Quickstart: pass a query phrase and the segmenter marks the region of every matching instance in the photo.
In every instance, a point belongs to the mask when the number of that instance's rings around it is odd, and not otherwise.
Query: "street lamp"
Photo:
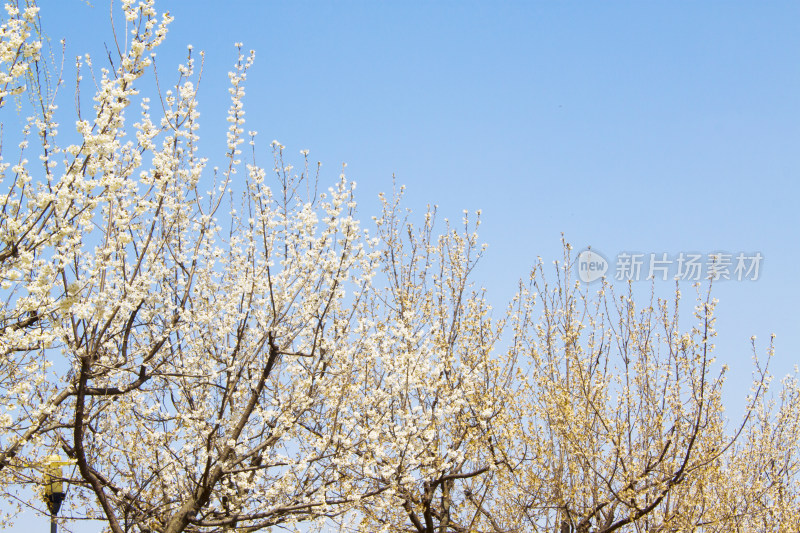
[[[63,485],[63,466],[76,463],[76,460],[63,459],[57,455],[49,455],[44,462],[44,473],[43,477],[44,491],[44,499],[50,512],[51,518],[51,533],[57,533],[57,526],[56,517],[60,509],[62,503],[65,497],[65,493]]]

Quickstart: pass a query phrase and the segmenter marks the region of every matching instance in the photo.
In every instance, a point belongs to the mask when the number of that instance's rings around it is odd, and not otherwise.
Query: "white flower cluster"
[[[26,88],[25,82],[20,79],[27,75],[29,65],[39,59],[42,45],[41,40],[32,38],[35,28],[36,20],[39,9],[36,5],[28,5],[21,11],[15,3],[7,2],[5,6],[6,16],[5,22],[0,26],[0,107],[5,106],[7,96],[21,94]]]

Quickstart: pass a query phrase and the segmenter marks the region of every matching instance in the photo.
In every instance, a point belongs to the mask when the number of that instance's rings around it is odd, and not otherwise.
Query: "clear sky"
[[[260,133],[263,163],[269,161],[268,142],[278,138],[292,155],[306,148],[323,164],[323,182],[333,182],[345,161],[349,177],[357,182],[363,220],[375,214],[377,192],[391,190],[393,173],[408,189],[406,204],[420,214],[428,203],[438,204],[442,216],[459,220],[463,209],[483,209],[482,238],[490,247],[474,279],[487,287],[499,312],[539,255],[547,262],[560,258],[560,233],[579,250],[591,245],[613,264],[619,252],[665,253],[673,260],[682,252],[762,254],[758,280],[718,282],[718,358],[732,368],[728,389],[731,419],[737,421],[750,378],[749,336],[756,335],[763,350],[770,333],[777,333],[775,371],[781,377],[800,361],[800,269],[798,196],[800,172],[800,2],[332,2],[161,0],[156,6],[177,18],[157,60],[160,75],[170,80],[189,43],[207,54],[200,92],[202,146],[212,161],[224,153],[228,71],[235,60],[234,41],[256,51],[256,62],[247,80],[247,127]],[[66,38],[67,58],[90,51],[100,67],[106,42],[111,49],[108,1],[41,0],[44,31],[53,39]],[[656,283],[657,294],[670,296],[672,283]],[[649,282],[639,281],[636,291],[649,292]],[[68,106],[73,83],[63,87]],[[42,518],[27,523],[45,527]],[[73,76],[68,59],[65,78]]]

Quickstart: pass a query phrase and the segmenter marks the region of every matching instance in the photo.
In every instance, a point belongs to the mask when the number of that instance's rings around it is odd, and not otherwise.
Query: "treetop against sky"
[[[798,387],[795,379],[769,381],[797,370],[796,177],[800,170],[798,5],[789,3],[702,5],[428,3],[330,5],[319,3],[122,2],[103,5],[69,1],[8,4],[2,36],[3,212],[0,247],[3,432],[0,436],[0,485],[10,503],[38,506],[36,465],[53,452],[75,460],[64,517],[100,517],[111,531],[291,527],[297,521],[373,531],[633,531],[632,527],[785,530],[796,525],[798,508]],[[43,520],[31,510],[16,521],[18,528]]]

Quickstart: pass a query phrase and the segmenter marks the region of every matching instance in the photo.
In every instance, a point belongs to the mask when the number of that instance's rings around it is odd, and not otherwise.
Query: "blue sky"
[[[611,260],[620,252],[663,253],[760,252],[764,258],[758,280],[718,282],[718,358],[730,366],[730,417],[736,421],[750,375],[749,337],[756,334],[763,349],[770,333],[777,333],[775,371],[780,377],[798,363],[800,304],[797,200],[800,174],[800,4],[795,2],[583,2],[286,2],[163,0],[156,5],[177,18],[157,58],[160,75],[170,80],[189,43],[207,53],[200,97],[202,146],[211,160],[224,154],[227,74],[236,58],[234,41],[256,50],[256,62],[247,79],[247,129],[259,130],[263,162],[269,162],[268,142],[278,138],[292,155],[306,148],[323,164],[323,182],[333,182],[345,161],[348,176],[357,182],[363,220],[376,213],[378,191],[391,191],[393,176],[408,187],[405,204],[420,214],[428,203],[438,204],[441,216],[459,220],[463,209],[483,211],[482,239],[490,245],[475,282],[486,286],[499,311],[540,255],[547,263],[560,257],[561,232],[579,250],[590,245]],[[99,67],[106,43],[112,47],[107,1],[42,0],[44,30],[52,39],[67,38],[67,58],[90,51]],[[656,283],[656,293],[669,297],[672,284]],[[66,83],[62,103],[69,106],[73,84]],[[649,293],[649,283],[640,281],[636,292]]]

